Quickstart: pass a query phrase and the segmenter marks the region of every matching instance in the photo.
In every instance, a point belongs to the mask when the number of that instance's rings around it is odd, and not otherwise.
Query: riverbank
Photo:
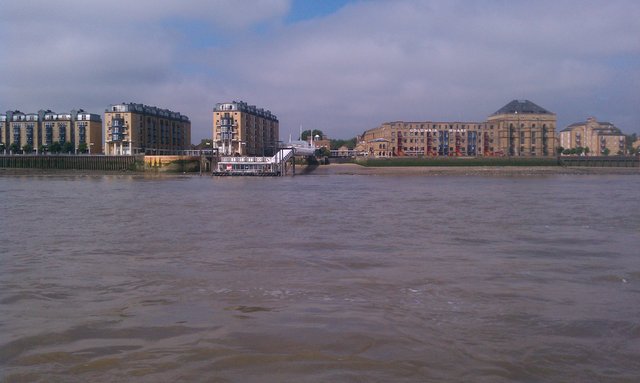
[[[199,173],[168,173],[152,172],[121,170],[94,170],[62,169],[46,169],[14,168],[0,168],[0,177],[24,176],[45,177],[89,177],[112,176],[129,176],[149,178],[162,177],[176,177],[188,175],[196,175]]]
[[[523,176],[554,175],[640,175],[640,168],[610,167],[577,167],[555,166],[427,166],[369,167],[351,163],[333,163],[326,165],[310,166],[296,165],[296,175],[360,175],[383,176],[394,175],[413,176],[417,175],[428,176],[452,175],[461,176],[502,176],[506,175]],[[179,172],[169,173],[134,171],[122,171],[54,169],[0,168],[0,176],[48,176],[55,177],[78,176],[125,175],[144,177],[187,177],[200,176],[195,172],[188,173]],[[210,176],[206,172],[204,176]]]
[[[640,168],[590,167],[539,166],[416,166],[394,167],[367,167],[351,163],[322,165],[311,169],[303,167],[297,170],[297,174],[329,175],[423,175],[427,176],[444,175],[539,175],[570,174],[574,175],[585,174],[619,174],[640,175]]]

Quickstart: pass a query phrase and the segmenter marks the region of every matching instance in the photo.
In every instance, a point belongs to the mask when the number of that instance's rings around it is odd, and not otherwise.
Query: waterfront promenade
[[[197,174],[199,158],[173,158],[162,159],[163,156],[106,156],[0,156],[0,175],[23,174],[50,174],[54,175],[83,172],[89,174],[105,172],[138,172],[178,174],[190,173]],[[576,166],[577,162],[563,162],[564,165],[542,166],[479,165],[431,166],[388,166],[365,166],[355,163],[332,163],[325,165],[297,165],[299,175],[463,175],[533,175],[556,174],[640,174],[640,167],[636,166],[615,167],[611,166]],[[204,174],[209,174],[208,168]]]

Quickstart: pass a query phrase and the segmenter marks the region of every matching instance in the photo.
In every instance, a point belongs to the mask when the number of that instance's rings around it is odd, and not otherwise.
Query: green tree
[[[0,142],[0,152],[4,152],[6,148],[5,144]]]
[[[320,137],[321,140],[323,136],[324,138],[324,134],[321,130],[315,129],[313,131],[309,130],[306,130],[302,132],[301,137],[302,140],[307,141],[309,137],[309,133],[310,134],[315,138],[316,135]]]
[[[557,156],[558,155],[563,154],[564,150],[565,150],[562,146],[558,146],[556,149]]]
[[[83,142],[78,145],[78,153],[83,153],[83,154],[88,152],[88,146],[87,144]]]
[[[343,146],[347,146],[348,149],[352,150],[355,148],[357,141],[356,137],[347,140],[341,139],[331,139],[330,141],[330,145],[332,150],[336,150]]]
[[[607,156],[611,153],[610,152],[609,148],[605,148],[602,152],[602,154],[605,156]]]
[[[213,147],[213,140],[211,139],[201,139],[200,143],[196,145],[192,145],[192,149],[197,150],[201,150],[212,149]]]
[[[588,155],[590,151],[589,147],[584,147],[584,150],[583,151],[585,155]]]
[[[316,156],[324,156],[329,157],[331,154],[330,150],[328,148],[324,147],[323,147],[316,150],[315,153]]]
[[[46,145],[40,145],[38,149],[38,152],[42,154],[46,153],[48,150],[48,146]]]
[[[62,146],[58,141],[54,142],[50,145],[49,150],[52,153],[60,153],[62,150]]]
[[[568,148],[566,150],[565,148],[562,152],[562,154],[567,155],[568,155],[572,154],[572,150]]]
[[[20,148],[18,144],[14,142],[9,146],[9,150],[14,154],[17,154],[20,150]]]
[[[577,155],[581,155],[583,153],[584,149],[583,147],[579,146],[575,148],[575,154]]]
[[[29,144],[25,144],[24,146],[23,144],[22,150],[24,154],[31,153],[33,150],[33,146]]]
[[[73,143],[68,141],[64,143],[62,147],[62,151],[65,153],[74,153],[75,151],[75,147]]]

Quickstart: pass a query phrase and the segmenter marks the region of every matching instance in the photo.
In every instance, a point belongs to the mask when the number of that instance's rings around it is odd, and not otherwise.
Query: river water
[[[275,178],[156,177],[133,175],[0,176],[0,374],[2,381],[79,382],[98,381],[187,382],[637,382],[640,375],[640,181],[639,175],[418,176],[311,175]]]

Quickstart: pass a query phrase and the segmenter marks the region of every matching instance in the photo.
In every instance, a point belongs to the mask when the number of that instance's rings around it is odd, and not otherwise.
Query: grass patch
[[[558,166],[558,162],[556,158],[534,158],[482,157],[466,157],[462,158],[391,158],[359,159],[357,163],[364,166],[373,167],[399,167],[422,166],[424,167],[431,166],[435,167],[440,166],[519,166],[525,167],[538,166]]]

